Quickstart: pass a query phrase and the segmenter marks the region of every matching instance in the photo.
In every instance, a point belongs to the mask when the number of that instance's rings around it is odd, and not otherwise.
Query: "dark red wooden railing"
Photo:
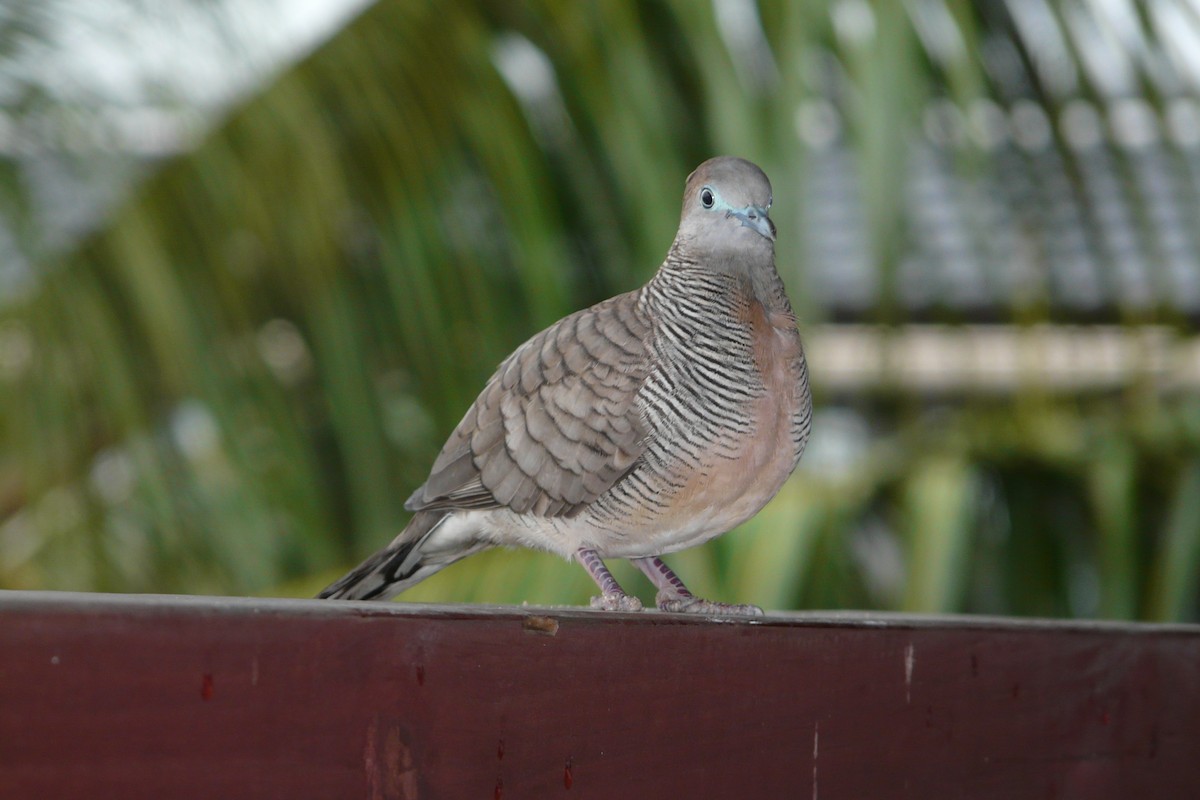
[[[619,615],[572,610],[0,592],[0,798],[533,798],[1180,798],[1200,796],[1200,627],[839,614],[776,614],[757,622],[721,622],[661,614]]]

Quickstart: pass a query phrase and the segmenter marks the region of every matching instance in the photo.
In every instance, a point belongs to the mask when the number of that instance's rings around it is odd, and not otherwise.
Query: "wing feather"
[[[604,493],[634,465],[644,449],[645,432],[637,399],[650,366],[649,324],[637,304],[637,292],[622,295],[567,317],[526,342],[503,362],[450,437],[435,462],[428,480],[406,502],[408,510],[507,507],[519,512],[551,516],[574,513]]]

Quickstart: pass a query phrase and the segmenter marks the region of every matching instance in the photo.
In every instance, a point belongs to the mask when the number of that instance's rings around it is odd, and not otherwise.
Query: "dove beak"
[[[740,220],[743,226],[749,227],[773,243],[776,237],[776,228],[764,208],[751,205],[742,209],[734,210],[728,213]]]

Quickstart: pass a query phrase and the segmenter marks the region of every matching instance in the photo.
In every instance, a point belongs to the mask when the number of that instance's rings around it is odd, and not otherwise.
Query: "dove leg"
[[[601,596],[592,598],[591,607],[612,611],[640,611],[642,607],[641,601],[636,597],[628,595],[617,582],[596,551],[588,548],[579,548],[575,555],[581,565],[585,568],[601,590]]]
[[[656,604],[660,610],[672,612],[740,616],[763,616],[763,610],[755,605],[741,604],[728,604],[711,601],[693,595],[678,576],[658,557],[632,559],[632,563],[647,576],[657,588]]]

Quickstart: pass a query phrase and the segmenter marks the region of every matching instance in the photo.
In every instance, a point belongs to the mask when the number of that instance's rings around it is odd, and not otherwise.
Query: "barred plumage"
[[[812,420],[807,368],[790,303],[774,266],[774,225],[769,221],[770,185],[758,167],[736,158],[706,161],[688,180],[680,229],[664,263],[646,286],[571,315],[522,344],[499,368],[448,440],[426,481],[407,501],[415,519],[393,543],[321,594],[325,597],[370,598],[392,595],[457,559],[494,545],[523,545],[578,558],[603,588],[602,607],[632,609],[640,606],[608,574],[600,557],[629,557],[658,585],[662,609],[746,614],[752,607],[726,606],[694,598],[657,556],[704,542],[755,514],[776,492],[800,460]]]

